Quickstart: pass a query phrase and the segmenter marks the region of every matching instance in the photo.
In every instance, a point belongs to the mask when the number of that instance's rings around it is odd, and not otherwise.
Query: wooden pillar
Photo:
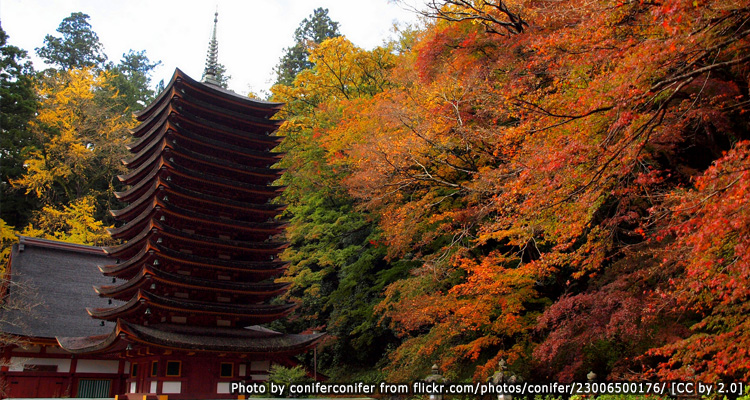
[[[71,360],[69,372],[67,377],[68,381],[67,387],[65,391],[65,396],[68,397],[74,397],[72,393],[73,388],[74,376],[77,366],[77,358],[74,357],[76,356],[71,356]]]
[[[118,364],[117,378],[113,379],[113,384],[111,388],[112,393],[115,397],[115,400],[117,400],[118,394],[122,392],[124,386],[126,386],[126,378],[125,374],[128,373],[129,375],[129,371],[125,372],[125,365],[126,361],[121,358]]]

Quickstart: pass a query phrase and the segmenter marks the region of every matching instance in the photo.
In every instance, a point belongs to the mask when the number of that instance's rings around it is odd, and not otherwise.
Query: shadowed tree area
[[[36,94],[33,87],[34,73],[31,62],[26,59],[27,52],[7,43],[8,37],[4,30],[0,29],[0,96],[0,172],[0,218],[12,226],[24,223],[30,214],[29,210],[34,207],[34,200],[26,197],[17,195],[10,184],[11,180],[16,179],[22,175],[24,171],[23,165],[26,155],[26,149],[36,143],[30,130],[29,123],[35,115],[38,106]]]

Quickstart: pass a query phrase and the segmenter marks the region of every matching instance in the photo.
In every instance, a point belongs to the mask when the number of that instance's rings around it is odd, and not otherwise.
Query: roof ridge
[[[19,250],[23,251],[22,246],[32,246],[77,252],[81,253],[98,254],[106,254],[103,247],[66,242],[57,240],[45,239],[21,235],[17,235],[19,239]]]

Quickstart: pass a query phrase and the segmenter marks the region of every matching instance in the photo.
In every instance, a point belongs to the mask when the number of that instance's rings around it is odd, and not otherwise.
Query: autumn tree
[[[427,2],[425,10],[415,10],[425,17],[454,22],[469,21],[483,25],[486,32],[494,34],[510,34],[521,33],[528,25],[521,15],[522,7],[508,5],[513,2],[498,0],[431,0]]]
[[[110,85],[111,73],[85,68],[59,72],[42,80],[39,86],[40,105],[38,114],[30,125],[38,144],[28,155],[25,174],[11,182],[14,186],[37,198],[46,206],[61,209],[89,196],[95,198],[97,220],[102,220],[110,206],[117,173],[124,172],[120,161],[125,155],[125,145],[127,141],[126,129],[133,125],[133,116],[116,113],[118,98]]]
[[[333,339],[319,358],[331,375],[349,377],[362,372],[362,366],[377,364],[383,354],[385,347],[396,340],[388,329],[381,326],[372,311],[386,285],[401,276],[405,267],[391,265],[384,260],[385,248],[379,242],[379,235],[371,216],[360,211],[341,183],[348,174],[348,167],[337,162],[343,158],[341,152],[347,143],[331,143],[331,132],[342,117],[341,112],[359,102],[366,102],[388,85],[387,72],[395,63],[394,57],[387,49],[361,50],[343,37],[336,37],[324,41],[310,52],[312,67],[299,73],[291,86],[278,84],[273,87],[274,100],[286,102],[282,117],[287,120],[278,133],[286,138],[279,148],[287,153],[281,164],[286,170],[281,182],[288,186],[280,200],[288,205],[286,216],[291,221],[286,233],[291,246],[283,253],[282,258],[292,262],[284,279],[293,283],[288,296],[300,304],[296,317],[288,319],[280,329],[299,331],[306,329],[325,329]]]
[[[137,51],[131,50],[123,55],[118,65],[107,61],[108,57],[103,51],[103,47],[88,21],[89,16],[80,12],[75,12],[63,20],[57,30],[63,37],[57,37],[47,34],[44,46],[36,49],[38,55],[47,62],[64,71],[77,68],[92,67],[99,69],[105,69],[112,72],[111,87],[118,91],[118,100],[124,113],[126,108],[131,112],[136,111],[148,104],[155,94],[151,84],[151,73],[161,62],[152,62],[143,50]]]
[[[443,16],[426,30],[411,54],[399,60],[388,87],[371,100],[345,109],[328,142],[344,144],[341,165],[348,166],[347,189],[378,218],[389,259],[413,262],[410,276],[390,285],[378,310],[404,341],[390,356],[393,377],[418,377],[436,360],[452,378],[486,377],[503,357],[534,378],[583,379],[591,368],[602,376],[621,377],[636,373],[684,378],[689,369],[710,379],[742,379],[747,358],[733,348],[744,339],[743,319],[731,319],[744,306],[740,257],[742,222],[721,228],[701,217],[704,204],[730,214],[731,204],[742,204],[742,140],[746,138],[747,40],[741,27],[748,11],[743,2],[699,3],[672,1],[663,4],[588,2],[549,3],[523,2],[504,3],[524,23],[493,30],[477,19],[503,2],[435,2]],[[709,184],[700,177],[714,173],[708,166],[726,156],[733,167]],[[706,291],[700,300],[684,298],[689,289]],[[688,255],[703,260],[700,267],[676,255]],[[460,15],[479,5],[487,6],[465,19]],[[513,25],[513,18],[503,12],[494,16]],[[696,361],[721,356],[721,364]],[[689,229],[673,231],[675,222]]]
[[[88,14],[74,13],[62,21],[58,30],[62,37],[47,35],[44,46],[36,50],[40,56],[60,69],[48,69],[38,75],[34,94],[40,100],[34,117],[29,124],[30,144],[23,149],[23,171],[9,180],[16,191],[25,195],[25,199],[35,202],[35,207],[27,207],[27,214],[31,214],[31,225],[27,225],[25,220],[16,225],[18,229],[29,234],[88,244],[102,243],[105,225],[112,222],[107,210],[120,207],[112,203],[114,190],[119,184],[115,177],[124,170],[120,160],[125,155],[126,131],[134,122],[132,112],[141,108],[154,97],[155,93],[151,87],[151,72],[161,62],[152,62],[143,51],[124,54],[119,64],[107,63],[101,44],[88,21]]]

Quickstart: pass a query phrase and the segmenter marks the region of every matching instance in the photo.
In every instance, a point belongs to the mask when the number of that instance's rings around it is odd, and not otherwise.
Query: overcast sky
[[[394,23],[414,23],[417,19],[415,14],[387,0],[0,0],[0,23],[9,36],[9,43],[27,51],[37,70],[46,67],[35,53],[35,48],[41,47],[46,34],[60,35],[55,31],[62,20],[74,12],[83,12],[90,16],[89,22],[99,38],[110,61],[118,62],[128,50],[145,50],[150,60],[160,60],[163,64],[154,72],[154,84],[162,79],[168,82],[175,68],[179,68],[195,79],[201,79],[213,25],[214,13],[218,5],[219,19],[217,35],[219,43],[219,62],[224,64],[232,78],[229,83],[230,89],[245,94],[250,90],[257,93],[269,88],[274,77],[273,70],[285,48],[293,45],[293,34],[299,23],[318,7],[328,8],[331,19],[340,23],[340,31],[357,46],[370,49],[379,45],[392,36]],[[409,0],[414,4],[419,4],[419,0]]]

